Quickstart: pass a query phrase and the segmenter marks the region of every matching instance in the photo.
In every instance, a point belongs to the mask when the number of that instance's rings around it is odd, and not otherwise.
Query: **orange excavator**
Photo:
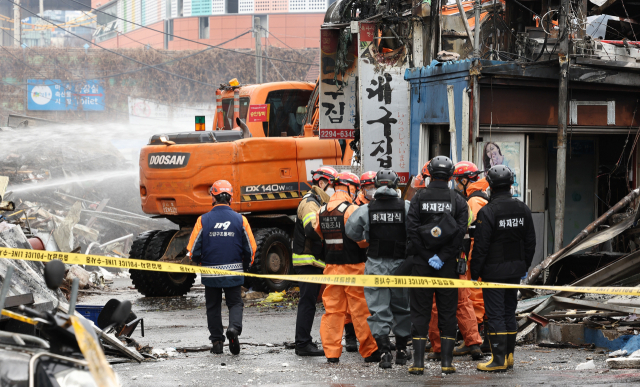
[[[140,156],[140,192],[142,208],[145,213],[168,219],[179,226],[179,230],[155,230],[141,233],[132,244],[129,258],[159,261],[187,263],[186,249],[190,234],[198,216],[212,210],[212,199],[208,191],[214,181],[221,179],[229,180],[234,189],[232,208],[246,216],[253,230],[257,245],[257,250],[252,271],[261,274],[291,274],[293,269],[291,243],[298,204],[304,194],[310,189],[311,171],[322,165],[351,164],[352,153],[347,140],[320,140],[318,136],[318,87],[306,82],[281,82],[241,86],[233,79],[229,86],[217,92],[217,111],[213,130],[203,130],[202,119],[195,118],[197,131],[154,135],[142,150]],[[131,279],[137,290],[146,296],[180,296],[186,294],[194,283],[195,275],[191,274],[131,270]],[[288,281],[252,279],[252,287],[264,291],[282,290],[289,286]]]

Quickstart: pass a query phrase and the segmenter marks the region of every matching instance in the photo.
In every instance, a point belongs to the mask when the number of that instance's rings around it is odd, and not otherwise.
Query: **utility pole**
[[[482,5],[481,4],[481,0],[476,0],[474,3],[475,19],[475,23],[473,37],[474,42],[473,45],[473,54],[475,58],[472,74],[473,90],[472,89],[473,97],[473,132],[472,141],[474,141],[479,137],[479,116],[480,92],[479,88],[480,62],[481,51],[480,46],[480,17]],[[473,156],[476,152],[472,142]]]
[[[441,9],[440,4],[440,0],[431,0],[430,19],[430,25],[429,42],[430,46],[429,48],[429,52],[427,56],[427,63],[430,63],[436,58],[438,50],[438,43],[440,40],[440,33],[439,29],[440,19],[440,13]]]
[[[558,57],[560,70],[559,77],[558,104],[557,156],[556,189],[555,222],[554,245],[554,253],[562,248],[563,242],[564,216],[565,212],[566,174],[566,153],[567,121],[567,105],[569,62],[568,54],[569,48],[569,30],[567,14],[570,6],[570,0],[562,0],[559,16],[559,48]]]
[[[19,5],[21,0],[15,0],[13,17],[14,19],[14,32],[13,30],[14,38],[14,46],[17,48],[21,47],[21,14]]]
[[[39,16],[42,17],[44,16],[44,0],[39,0]]]
[[[262,32],[260,18],[255,16],[254,21],[255,45],[256,46],[255,50],[256,54],[256,83],[258,84],[262,83],[262,53],[261,44]]]

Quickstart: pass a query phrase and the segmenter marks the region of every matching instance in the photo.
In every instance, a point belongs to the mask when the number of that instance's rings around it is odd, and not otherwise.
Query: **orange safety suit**
[[[363,358],[371,356],[377,349],[377,345],[371,333],[367,320],[370,315],[362,287],[335,285],[327,284],[323,294],[323,302],[326,313],[322,316],[320,330],[321,339],[326,358],[339,358],[342,352],[342,336],[347,314],[350,313],[356,336],[360,344],[359,351]],[[364,275],[365,262],[353,264],[333,264],[326,262],[324,275]],[[326,206],[327,211],[334,211],[344,202],[352,203],[351,197],[342,189],[336,187],[336,191]],[[321,209],[316,215],[316,225],[315,229],[319,236],[324,239],[321,227],[320,214]],[[358,207],[352,204],[344,212],[344,225],[350,216]],[[357,242],[361,248],[368,246],[366,242]],[[343,240],[348,238],[344,235]]]
[[[484,303],[481,289],[469,288],[459,288],[458,303],[456,314],[458,325],[466,346],[477,345],[482,344],[482,339],[478,331],[477,324],[483,323],[484,311]],[[434,298],[429,333],[429,338],[432,345],[432,352],[440,352],[440,341],[439,332],[437,324],[437,311]],[[472,222],[475,221],[478,212],[482,207],[488,203],[485,199],[479,196],[468,198],[469,209],[472,215]],[[485,191],[489,185],[485,178],[471,184],[467,188],[467,196],[477,191]],[[470,270],[469,268],[473,246],[473,240],[472,238],[470,254],[467,262],[468,268],[465,275],[460,275],[460,279],[466,280],[470,280]]]
[[[470,294],[470,298],[472,302],[478,324],[482,323],[484,319],[485,311],[482,289],[477,288],[469,288]],[[477,196],[469,198],[468,203],[470,209],[473,215],[473,221],[475,221],[478,213],[482,207],[489,203],[487,200],[480,196]],[[488,181],[484,178],[467,186],[467,194],[468,196],[477,191],[486,191],[489,187]],[[470,262],[472,257],[474,242],[472,238],[471,243],[471,248],[467,264],[468,268],[466,275],[466,279],[471,280]]]

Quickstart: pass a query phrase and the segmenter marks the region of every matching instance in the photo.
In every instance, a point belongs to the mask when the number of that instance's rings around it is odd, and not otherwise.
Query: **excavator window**
[[[228,130],[232,129],[237,126],[233,121],[234,106],[233,105],[233,98],[226,98],[222,100],[222,102],[224,129]],[[250,98],[246,97],[241,97],[239,101],[240,105],[239,115],[240,119],[246,120],[247,113],[249,108]]]
[[[298,107],[305,107],[313,90],[304,90],[295,89],[291,90],[280,90],[269,92],[265,103],[270,105],[269,122],[263,122],[263,127],[265,136],[272,137],[282,137],[284,132],[288,136],[297,136],[301,134],[303,127],[302,116],[298,112]]]

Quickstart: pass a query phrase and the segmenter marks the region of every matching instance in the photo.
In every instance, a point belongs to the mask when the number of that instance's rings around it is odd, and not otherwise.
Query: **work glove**
[[[528,270],[522,278],[521,276],[521,280],[523,280],[527,278],[528,276]]]
[[[440,270],[444,264],[444,262],[436,255],[435,255],[431,258],[430,258],[428,262],[430,266],[437,270]]]

